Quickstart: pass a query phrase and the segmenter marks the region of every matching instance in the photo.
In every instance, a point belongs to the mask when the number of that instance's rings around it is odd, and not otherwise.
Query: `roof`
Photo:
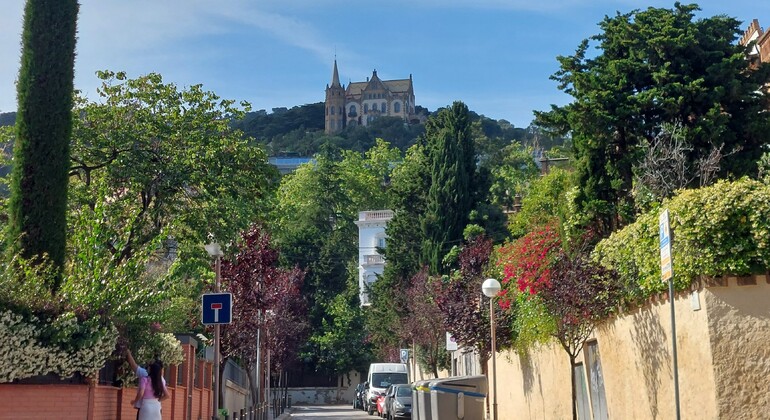
[[[405,93],[409,91],[412,83],[411,79],[398,79],[396,80],[381,81],[391,93]],[[347,94],[356,96],[361,94],[364,89],[369,85],[370,81],[365,82],[353,82],[349,83],[346,92]]]

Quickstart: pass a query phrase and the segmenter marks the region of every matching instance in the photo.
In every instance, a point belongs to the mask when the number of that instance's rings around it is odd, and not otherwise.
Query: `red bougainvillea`
[[[519,291],[534,294],[538,293],[550,280],[552,262],[554,257],[561,248],[561,241],[558,233],[553,227],[547,226],[538,230],[529,233],[523,237],[499,249],[498,266],[502,266],[503,276],[502,282],[504,290],[508,290],[515,285]],[[501,308],[511,303],[503,297],[501,301]]]

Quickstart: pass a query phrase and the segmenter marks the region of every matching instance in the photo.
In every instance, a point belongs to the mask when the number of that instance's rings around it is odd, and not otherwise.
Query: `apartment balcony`
[[[385,261],[382,255],[376,254],[372,254],[374,255],[365,255],[363,264],[364,266],[379,265],[384,265]]]
[[[378,210],[374,211],[365,211],[359,212],[359,221],[386,221],[391,220],[394,214],[392,210]]]

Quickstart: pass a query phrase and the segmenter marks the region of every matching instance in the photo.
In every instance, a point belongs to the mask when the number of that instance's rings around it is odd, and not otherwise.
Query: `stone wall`
[[[680,292],[675,300],[681,418],[716,419],[744,418],[749,419],[768,418],[767,409],[770,404],[770,325],[770,285],[764,275],[748,278],[728,278],[697,285],[694,292]],[[609,419],[675,419],[675,408],[670,310],[667,296],[662,295],[637,308],[609,320],[595,330],[593,337],[599,348],[608,415]],[[571,382],[568,356],[557,343],[531,350],[527,355],[505,352],[497,354],[499,419],[558,419],[571,417]],[[579,361],[585,362],[585,352],[580,352]]]

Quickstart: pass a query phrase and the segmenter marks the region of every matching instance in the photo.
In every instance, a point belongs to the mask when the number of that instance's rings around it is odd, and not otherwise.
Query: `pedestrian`
[[[148,376],[140,376],[136,396],[131,402],[132,405],[139,406],[138,420],[161,420],[161,402],[169,397],[169,395],[163,375],[163,364],[160,360],[156,360],[149,365]]]

